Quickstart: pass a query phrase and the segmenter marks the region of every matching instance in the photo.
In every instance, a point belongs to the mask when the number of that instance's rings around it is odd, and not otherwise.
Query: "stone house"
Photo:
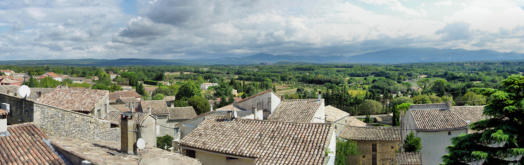
[[[195,158],[205,165],[247,164],[334,164],[334,158],[336,147],[336,138],[332,126],[324,123],[299,123],[275,121],[262,120],[240,119],[232,117],[231,112],[225,117],[208,117],[194,130],[178,142],[173,143],[180,152],[187,156]]]
[[[192,119],[197,116],[196,112],[192,106],[188,106],[186,107],[168,107],[168,112],[167,117],[162,117],[158,119],[157,123],[158,129],[157,136],[161,136],[168,135],[173,136],[175,140],[179,140],[181,136],[180,133],[180,127],[179,123],[188,120]]]
[[[446,147],[451,145],[451,139],[460,135],[468,133],[468,123],[460,116],[452,110],[450,104],[421,104],[417,105],[412,105],[402,119],[401,126],[404,131],[402,131],[402,137],[406,137],[410,132],[414,132],[416,136],[421,138],[422,148],[421,153],[423,164],[434,165],[442,163],[441,157],[447,153]]]
[[[380,164],[389,165],[396,164],[397,157],[397,153],[399,149],[401,141],[401,137],[400,128],[392,127],[361,127],[345,126],[341,131],[339,137],[347,140],[351,140],[356,142],[359,153],[358,155],[353,155],[348,157],[349,164],[353,164],[372,165]]]
[[[97,90],[81,88],[57,88],[50,92],[43,94],[37,99],[37,103],[43,104],[51,106],[65,110],[68,110],[88,114],[96,118],[100,119],[104,119],[108,112],[109,100],[109,92],[105,90]]]
[[[109,94],[109,98],[110,104],[112,104],[116,103],[118,99],[134,98],[137,99],[137,98],[140,99],[141,97],[142,96],[135,91],[114,91],[116,92],[112,92]]]
[[[68,77],[64,75],[60,75],[53,72],[47,72],[43,74],[40,76],[36,78],[38,79],[42,79],[48,77],[50,77],[57,81],[61,82],[64,80],[62,79],[68,78]]]
[[[208,90],[209,87],[218,86],[218,83],[204,83],[200,84],[200,89],[203,90]]]
[[[2,77],[0,77],[0,85],[6,85],[21,86],[22,83],[23,82],[15,79],[12,79],[6,76]]]
[[[0,70],[0,73],[2,73],[7,76],[10,76],[16,73],[12,70]]]

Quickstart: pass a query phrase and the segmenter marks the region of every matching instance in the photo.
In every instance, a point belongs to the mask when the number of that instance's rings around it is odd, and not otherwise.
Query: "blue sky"
[[[524,0],[466,0],[462,1],[442,0],[425,1],[407,0],[230,0],[39,0],[1,0],[0,5],[0,57],[7,60],[24,59],[104,58],[158,58],[162,59],[242,56],[260,53],[306,56],[353,55],[361,53],[399,47],[420,47],[475,50],[484,49],[502,52],[513,52],[524,53]]]

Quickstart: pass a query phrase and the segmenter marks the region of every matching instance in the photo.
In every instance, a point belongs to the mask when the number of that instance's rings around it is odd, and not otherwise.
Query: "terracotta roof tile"
[[[358,140],[389,141],[399,141],[401,140],[400,129],[396,127],[359,127],[348,126],[344,127],[339,135],[339,137],[351,140]]]
[[[63,109],[72,111],[91,112],[95,108],[95,104],[99,103],[103,98],[108,98],[109,92],[104,90],[97,90],[81,88],[58,88],[50,92],[44,94],[36,101],[39,103],[52,106]]]
[[[169,111],[168,120],[182,120],[191,119],[197,116],[197,115],[193,107],[192,106],[188,106],[186,107],[169,107],[168,109]]]
[[[110,102],[115,102],[117,99],[122,98],[141,98],[141,95],[139,94],[135,91],[131,90],[132,91],[119,91],[113,92],[109,94],[109,98]]]
[[[32,124],[18,124],[8,126],[8,132],[11,134],[8,136],[0,136],[0,164],[53,164],[60,165],[65,163],[53,150],[45,143],[43,139],[47,139],[45,133]]]
[[[167,104],[165,101],[161,100],[148,100],[144,101],[145,100],[141,101],[141,106],[142,112],[148,112],[148,109],[151,108],[151,114],[156,115],[168,115],[169,113],[168,109]]]
[[[269,116],[268,120],[278,121],[297,122],[303,122],[303,123],[312,121],[315,113],[320,108],[321,104],[317,99],[296,99],[292,100],[286,100],[281,102],[277,107],[274,113]]]
[[[418,165],[422,164],[421,157],[420,153],[416,152],[399,152],[397,155],[397,164],[400,165]]]
[[[435,109],[424,109],[420,110],[414,109],[407,111],[413,118],[417,130],[426,131],[431,131],[450,130],[466,128],[468,124],[464,120],[455,113],[449,110]]]
[[[180,145],[183,147],[195,148],[209,151],[244,157],[256,158],[256,164],[323,164],[326,157],[324,150],[328,145],[330,138],[331,125],[322,123],[296,123],[273,121],[254,120],[242,119],[225,120],[215,117],[210,117],[205,120],[194,130],[180,141]]]
[[[337,121],[338,120],[342,118],[350,115],[350,114],[344,111],[330,105],[326,106],[325,109],[326,121],[331,122]]]
[[[451,109],[452,112],[456,114],[468,123],[469,122],[470,124],[487,118],[487,117],[483,115],[483,112],[484,106],[453,106]]]

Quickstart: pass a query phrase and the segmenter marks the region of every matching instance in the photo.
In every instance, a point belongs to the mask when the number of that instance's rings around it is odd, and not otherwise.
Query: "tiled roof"
[[[58,165],[61,164],[65,164],[63,160],[59,157],[57,153],[45,143],[43,139],[47,139],[45,133],[32,124],[19,124],[8,126],[8,132],[11,134],[8,136],[0,136],[0,164],[54,164]]]
[[[481,120],[486,118],[487,117],[483,115],[483,112],[484,106],[453,106],[451,109],[452,112],[456,114],[460,117],[465,121],[470,123],[470,124]]]
[[[142,98],[140,97],[142,96],[135,91],[132,90],[128,91],[119,91],[113,92],[109,94],[109,98],[111,102],[115,102],[118,98]]]
[[[449,109],[449,106],[447,104],[443,103],[440,103],[436,104],[417,104],[411,105],[409,109],[423,110],[424,109]]]
[[[38,98],[44,94],[54,91],[57,88],[30,88],[30,92],[31,92],[29,97],[26,99],[36,101]]]
[[[140,98],[132,97],[120,97],[122,98],[118,98],[116,101],[116,103],[120,103],[129,104],[134,103],[134,105],[138,105],[139,104],[141,100]]]
[[[144,101],[141,101],[141,104],[142,112],[148,112],[149,107],[151,107],[151,114],[156,115],[168,115],[169,113],[167,105],[165,101],[161,100],[148,100]]]
[[[109,112],[108,112],[105,118],[105,120],[107,120],[111,122],[112,124],[116,124],[119,125],[121,118],[121,113],[123,112],[115,111],[111,111]]]
[[[325,109],[326,121],[331,122],[337,121],[338,120],[344,117],[349,116],[349,113],[346,112],[330,105],[326,106]]]
[[[94,109],[95,105],[101,101],[109,95],[108,91],[102,90],[97,90],[82,88],[58,88],[53,91],[42,95],[37,101],[39,103],[56,107],[67,110],[76,111],[86,112],[90,112]]]
[[[173,152],[166,151],[155,147],[146,147],[145,149],[141,150],[139,155],[133,155],[122,153],[120,151],[120,143],[116,142],[102,141],[89,141],[64,137],[50,137],[52,145],[58,148],[66,151],[77,157],[87,160],[94,164],[101,165],[127,165],[150,164],[159,164],[182,165],[197,165],[201,164],[198,160]]]
[[[0,115],[8,115],[8,112],[5,110],[4,109],[0,109]]]
[[[112,104],[109,106],[115,110],[115,111],[124,112],[129,112],[130,110],[130,108],[125,104]]]
[[[413,118],[417,130],[424,131],[429,131],[452,130],[466,128],[468,124],[460,117],[455,113],[449,110],[434,109],[414,110],[412,109],[407,112],[410,113]]]
[[[186,147],[199,149],[231,155],[252,158],[256,158],[256,164],[323,164],[326,157],[325,150],[329,144],[331,127],[329,124],[319,123],[296,123],[272,121],[254,120],[242,119],[224,120],[217,118],[208,118],[199,125],[199,126],[180,141],[181,147]]]
[[[273,93],[276,95],[276,93],[275,93],[271,90],[268,90],[261,92],[251,96],[243,99],[237,102],[237,103],[241,103],[245,101],[249,100],[258,96],[264,95],[264,94],[272,92]]]
[[[59,75],[53,72],[47,72],[43,74],[42,77],[53,77],[51,78],[61,77]]]
[[[353,116],[349,116],[347,120],[347,121],[346,125],[350,126],[363,127],[367,125],[366,123],[360,120]]]
[[[396,160],[398,165],[420,165],[422,164],[421,157],[420,153],[416,152],[401,152],[397,153],[397,160]]]
[[[180,120],[191,119],[197,116],[197,115],[193,107],[192,106],[188,106],[186,107],[169,107],[168,109],[169,111],[168,120]]]
[[[295,122],[312,122],[314,115],[321,105],[321,103],[316,99],[295,99],[293,100],[286,100],[281,102],[277,107],[274,113],[269,116],[268,120],[280,121]]]
[[[7,94],[9,94],[14,95],[14,94],[18,95],[17,93],[19,86],[11,85],[0,85],[0,93]]]
[[[399,141],[401,140],[400,129],[396,127],[359,127],[348,126],[344,127],[339,135],[339,137],[351,140],[359,140],[380,141]]]

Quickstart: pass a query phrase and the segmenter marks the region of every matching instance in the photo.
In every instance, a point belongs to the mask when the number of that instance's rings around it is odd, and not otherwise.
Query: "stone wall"
[[[7,121],[8,125],[30,122],[34,121],[33,120],[33,102],[25,99],[23,99],[13,96],[2,93],[0,93],[0,103],[5,103],[10,104],[10,113],[9,113]]]
[[[36,103],[34,105],[34,124],[40,128],[45,131],[48,136],[55,136],[75,138],[86,140],[98,140],[120,142],[120,128],[111,128],[110,122],[105,120],[100,120],[88,115],[76,112],[74,112]]]

